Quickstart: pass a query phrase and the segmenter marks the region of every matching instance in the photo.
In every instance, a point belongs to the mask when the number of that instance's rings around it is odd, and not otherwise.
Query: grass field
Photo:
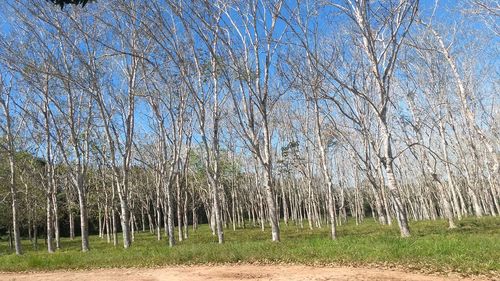
[[[328,240],[328,228],[310,230],[292,225],[286,226],[282,223],[282,242],[273,244],[270,240],[270,229],[263,232],[258,228],[231,230],[225,230],[226,243],[222,245],[216,244],[216,238],[211,235],[207,225],[203,225],[197,231],[190,231],[190,238],[171,249],[166,245],[166,241],[156,241],[155,236],[148,233],[138,233],[131,249],[117,248],[96,236],[91,237],[91,251],[87,253],[80,253],[78,240],[63,239],[62,244],[63,248],[54,254],[48,254],[42,242],[38,251],[32,250],[29,241],[24,241],[24,256],[19,256],[9,253],[8,246],[4,239],[0,244],[0,271],[13,271],[98,268],[113,267],[148,267],[177,264],[232,263],[240,262],[357,265],[370,265],[401,266],[405,268],[429,272],[450,271],[466,274],[475,274],[498,275],[500,271],[500,218],[487,217],[480,219],[469,218],[458,222],[459,229],[448,230],[446,221],[411,222],[412,238],[400,239],[397,226],[381,226],[368,219],[358,227],[352,222],[339,227],[339,239],[335,241]]]

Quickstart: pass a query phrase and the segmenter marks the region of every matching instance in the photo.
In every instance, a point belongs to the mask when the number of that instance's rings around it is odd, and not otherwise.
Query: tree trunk
[[[272,238],[272,242],[280,242],[280,234],[279,223],[276,210],[273,193],[273,186],[272,175],[269,167],[265,167],[264,171],[265,175],[265,188],[266,202],[268,206],[269,215],[271,224]],[[269,162],[266,166],[270,166]]]
[[[172,198],[171,189],[171,183],[166,183],[168,184],[165,184],[166,191],[165,192],[166,196],[167,214],[167,229],[169,244],[170,247],[173,247],[175,245],[174,228],[174,214]]]
[[[82,239],[81,244],[82,251],[85,252],[89,251],[89,240],[88,223],[88,219],[86,201],[86,197],[83,190],[83,179],[80,177],[78,181],[80,187],[76,189],[78,189],[78,196],[80,212],[80,221],[81,235]]]
[[[124,191],[119,191],[119,196],[121,212],[121,225],[122,229],[123,245],[125,249],[129,248],[132,242],[131,239],[131,232],[129,224],[130,218],[130,213],[128,205],[128,200],[127,196]]]
[[[393,171],[393,163],[394,159],[392,153],[391,140],[391,136],[386,125],[386,121],[382,117],[382,132],[384,140],[384,156],[383,163],[386,171],[387,179],[387,185],[391,194],[394,203],[394,207],[400,231],[402,237],[410,237],[410,231],[407,218],[406,210],[401,199],[400,193],[398,187],[397,181]]]
[[[53,253],[54,252],[53,245],[53,224],[51,200],[49,193],[47,191],[46,206],[46,213],[47,219],[46,223],[47,233],[47,249],[49,253]]]
[[[1,95],[0,98],[0,105],[2,106],[5,116],[6,122],[5,130],[7,141],[8,157],[10,173],[9,178],[9,183],[11,200],[12,222],[12,228],[14,239],[15,251],[17,255],[21,255],[22,253],[21,239],[19,230],[17,197],[18,199],[16,183],[15,160],[15,155],[14,136],[13,136],[10,111],[10,92],[7,92],[7,95],[5,101]],[[3,86],[0,90],[4,91],[3,90]],[[4,94],[1,91],[0,94]]]
[[[176,176],[176,211],[177,215],[178,235],[178,241],[183,241],[183,236],[182,221],[181,202],[181,186],[180,177],[181,177],[179,173],[177,173]]]

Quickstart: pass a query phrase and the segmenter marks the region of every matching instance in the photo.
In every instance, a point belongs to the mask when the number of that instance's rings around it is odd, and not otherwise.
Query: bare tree
[[[224,46],[227,50],[232,69],[224,74],[226,78],[226,83],[232,97],[234,106],[234,111],[238,118],[239,132],[247,146],[259,162],[263,169],[264,177],[265,197],[272,229],[272,241],[280,241],[279,219],[275,201],[275,197],[273,169],[272,136],[273,130],[270,123],[270,116],[277,101],[282,94],[281,90],[273,81],[274,60],[281,45],[284,30],[277,27],[284,1],[252,1],[248,2],[237,2],[237,6],[231,8],[234,12],[225,11],[226,26],[232,30],[223,41]]]
[[[7,84],[5,80],[4,75],[0,72],[0,105],[2,109],[3,117],[4,122],[0,122],[2,132],[6,137],[6,145],[5,150],[7,151],[9,166],[9,183],[11,202],[12,222],[12,226],[14,237],[14,241],[15,251],[18,256],[22,254],[21,238],[20,235],[18,213],[18,195],[16,179],[16,165],[15,161],[16,155],[15,138],[18,131],[14,128],[13,111],[13,106],[14,93],[12,90],[12,85]],[[22,120],[18,120],[18,122],[22,122]]]

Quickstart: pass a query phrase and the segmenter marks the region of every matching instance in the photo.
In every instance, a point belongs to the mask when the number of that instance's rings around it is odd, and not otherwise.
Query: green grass
[[[498,275],[500,271],[500,218],[487,217],[480,219],[467,218],[458,223],[459,227],[453,230],[448,230],[446,221],[411,222],[412,237],[404,239],[400,238],[397,226],[384,226],[376,224],[370,219],[358,226],[351,222],[338,228],[339,238],[336,242],[329,240],[327,227],[311,230],[307,228],[301,229],[294,225],[286,226],[282,223],[282,243],[271,243],[269,227],[264,233],[259,228],[233,229],[225,229],[226,244],[218,245],[206,225],[201,226],[197,231],[190,231],[190,238],[177,244],[174,248],[168,248],[165,240],[157,242],[155,236],[148,233],[138,233],[131,249],[126,250],[121,247],[116,247],[95,236],[91,236],[91,251],[87,253],[80,252],[80,241],[63,239],[62,249],[53,254],[48,254],[42,242],[38,251],[32,250],[29,241],[23,241],[25,253],[22,257],[9,253],[5,240],[0,243],[0,271],[11,271],[102,268],[107,267],[150,267],[177,264],[232,263],[242,262],[251,263],[291,263],[310,264],[367,265],[401,266],[409,269],[431,271],[452,271],[468,275],[473,274]]]

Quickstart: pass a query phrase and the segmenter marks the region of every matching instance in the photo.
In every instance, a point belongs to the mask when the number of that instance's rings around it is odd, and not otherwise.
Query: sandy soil
[[[84,271],[63,271],[32,273],[0,273],[0,280],[35,281],[45,280],[50,281],[74,280],[83,281],[97,280],[108,281],[128,281],[185,280],[190,281],[213,280],[285,280],[289,281],[308,280],[324,281],[343,280],[367,280],[371,281],[384,280],[433,281],[456,280],[489,280],[478,278],[460,278],[456,276],[433,276],[416,273],[410,273],[402,271],[370,268],[332,267],[319,267],[283,265],[270,266],[252,265],[222,265],[220,266],[201,266],[167,267],[148,269],[108,269]]]

